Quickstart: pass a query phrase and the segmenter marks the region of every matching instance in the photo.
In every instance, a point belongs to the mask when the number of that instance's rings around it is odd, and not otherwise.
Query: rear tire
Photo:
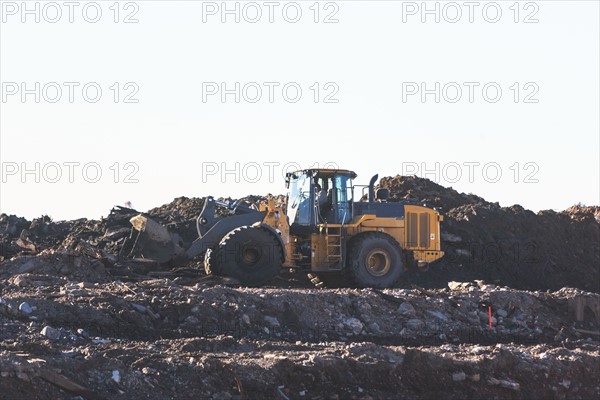
[[[387,288],[395,285],[404,271],[404,265],[402,255],[402,251],[396,240],[387,234],[380,232],[369,232],[362,235],[353,240],[347,261],[349,274],[359,287]]]
[[[233,230],[224,237],[217,248],[206,252],[204,265],[206,274],[223,275],[238,279],[243,285],[254,286],[260,286],[271,280],[279,273],[282,263],[282,250],[278,239],[268,232],[256,227],[244,226]]]

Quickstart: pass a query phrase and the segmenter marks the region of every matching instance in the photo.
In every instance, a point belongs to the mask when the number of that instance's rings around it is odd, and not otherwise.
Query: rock
[[[337,362],[337,361],[336,357],[329,355],[324,354],[326,355],[319,355],[313,356],[313,360],[315,364],[321,367],[327,368],[331,368],[335,366]]]
[[[250,323],[250,319],[248,315],[247,314],[243,314],[242,316],[242,320],[245,324],[249,325]]]
[[[25,314],[29,315],[30,314],[34,311],[33,310],[30,305],[26,302],[24,302],[19,305],[19,310]]]
[[[47,338],[51,340],[58,340],[60,337],[60,331],[49,326],[45,326],[40,333]]]
[[[508,314],[506,310],[502,309],[498,309],[496,312],[496,313],[499,317],[506,318]]]
[[[231,400],[233,397],[230,393],[226,392],[220,392],[212,395],[211,399],[216,400]]]
[[[571,381],[567,379],[563,379],[559,384],[567,389],[571,386]]]
[[[277,318],[269,316],[264,316],[264,320],[270,325],[273,327],[279,327],[280,325],[280,324]]]
[[[381,329],[379,325],[375,322],[373,322],[368,325],[369,329],[372,333],[378,334],[381,333]]]
[[[517,391],[520,390],[520,384],[507,379],[499,379],[501,380],[492,377],[488,380],[488,384],[505,388]]]
[[[15,266],[15,269],[10,272],[13,274],[21,274],[30,272],[35,269],[37,264],[36,265],[37,260],[35,257],[31,256],[29,257],[22,257],[23,263],[19,266]]]
[[[112,380],[116,382],[117,383],[119,383],[121,379],[120,372],[117,370],[113,370],[112,373]]]
[[[88,332],[85,330],[81,328],[79,328],[78,330],[77,328],[77,333],[82,337],[87,339],[89,336]]]
[[[131,307],[137,311],[141,313],[145,313],[146,311],[146,307],[142,305],[134,303],[131,303]]]
[[[147,307],[146,308],[146,314],[150,316],[152,318],[156,320],[160,318],[160,314],[154,312],[152,308],[149,306]]]
[[[499,382],[501,382],[497,379],[492,377],[488,379],[487,383],[491,385],[499,385]]]
[[[397,310],[404,316],[411,317],[416,315],[416,311],[412,304],[409,302],[402,302]]]
[[[15,374],[18,379],[26,381],[30,381],[29,376],[24,372],[20,371],[16,371],[16,373]]]
[[[488,352],[488,349],[485,347],[477,345],[475,345],[471,350],[473,354],[482,354]]]
[[[508,380],[500,380],[500,385],[501,387],[517,391],[520,390],[520,385],[519,383]]]
[[[488,313],[483,311],[479,311],[478,315],[481,322],[488,323],[489,321],[489,317]]]
[[[448,321],[449,319],[446,315],[438,311],[432,310],[427,310],[426,313],[433,317],[443,321]]]
[[[420,319],[409,319],[406,323],[407,328],[411,330],[419,330],[424,328],[425,327],[425,323]]]
[[[492,284],[487,284],[482,280],[475,280],[475,282],[480,289],[488,291],[489,290],[495,289],[496,286]]]
[[[454,382],[460,382],[465,380],[466,379],[466,375],[464,372],[460,371],[452,374],[452,378]]]
[[[23,287],[25,287],[29,285],[29,281],[26,275],[18,275],[14,278],[13,282],[16,286]]]
[[[450,290],[464,290],[469,289],[472,285],[473,287],[472,283],[468,282],[461,282],[451,281],[447,284]]]
[[[358,319],[353,317],[351,317],[344,320],[343,323],[352,330],[353,334],[358,335],[362,331],[364,326],[362,322]]]

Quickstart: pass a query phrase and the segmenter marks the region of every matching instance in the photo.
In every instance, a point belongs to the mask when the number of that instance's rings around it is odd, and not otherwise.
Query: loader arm
[[[220,201],[207,196],[202,210],[196,221],[198,237],[185,251],[181,246],[181,238],[176,234],[170,233],[168,229],[145,215],[141,214],[131,218],[132,230],[131,241],[132,239],[131,250],[125,257],[150,259],[160,263],[165,263],[173,261],[183,261],[203,254],[210,248],[217,246],[222,238],[230,231],[240,226],[251,225],[264,219],[266,212],[257,210],[243,204],[243,199],[230,203]]]
[[[251,225],[264,219],[266,212],[255,210],[240,203],[239,201],[235,203],[227,203],[216,200],[211,197],[207,197],[202,211],[197,219],[197,228],[199,236],[185,252],[186,258],[191,259],[206,252],[206,250],[219,244],[220,240],[229,232],[238,227],[246,225]],[[217,207],[230,209],[234,215],[222,216],[217,213]]]

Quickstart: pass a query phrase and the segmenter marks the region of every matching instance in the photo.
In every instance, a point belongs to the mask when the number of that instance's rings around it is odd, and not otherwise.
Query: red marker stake
[[[493,328],[492,319],[492,308],[490,304],[488,307],[489,326],[490,330],[491,329]]]

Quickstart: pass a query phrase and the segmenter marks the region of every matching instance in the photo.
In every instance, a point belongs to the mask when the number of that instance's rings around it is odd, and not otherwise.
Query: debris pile
[[[399,390],[414,398],[461,398],[484,395],[499,398],[563,397],[594,398],[600,394],[600,345],[600,295],[567,288],[553,293],[519,291],[478,282],[451,282],[447,289],[416,289],[354,290],[234,288],[202,283],[185,287],[165,278],[139,282],[74,283],[57,276],[35,286],[17,286],[5,280],[0,303],[0,319],[3,327],[0,348],[0,390],[7,396],[27,395],[36,398],[67,398],[78,395],[87,398],[144,398],[187,397],[191,398],[278,397],[278,390],[290,399],[327,397],[333,389],[343,398],[395,398]],[[579,321],[576,307],[584,307]]]
[[[472,204],[489,204],[481,197],[471,194],[460,193],[451,188],[446,188],[428,179],[415,176],[402,176],[398,175],[395,177],[385,177],[380,180],[379,186],[390,189],[390,196],[389,201],[397,202],[400,201],[407,201],[416,202],[420,204],[425,204],[429,207],[435,207],[444,212],[463,205]]]
[[[11,215],[0,214],[0,392],[4,398],[79,399],[179,398],[234,399],[252,398],[307,399],[349,398],[354,399],[397,398],[399,392],[408,398],[600,398],[600,365],[599,224],[600,208],[575,206],[561,212],[545,211],[535,214],[518,206],[503,208],[474,195],[466,195],[417,177],[384,178],[380,184],[391,188],[392,201],[409,200],[443,208],[445,216],[442,235],[445,257],[425,272],[412,270],[400,288],[382,290],[345,288],[313,289],[307,277],[285,272],[268,288],[242,288],[232,279],[205,276],[199,260],[165,266],[122,257],[131,233],[130,219],[140,212],[117,206],[102,220],[53,221],[46,215],[31,221]],[[183,197],[144,213],[180,236],[186,247],[196,238],[196,221],[205,199]],[[249,196],[244,201],[256,207],[267,200],[261,196]],[[285,203],[285,196],[277,196],[276,203]]]
[[[172,202],[148,211],[149,216],[171,231],[178,234],[183,240],[186,249],[197,237],[196,219],[202,210],[204,203],[204,198],[194,198],[180,197],[173,200]]]
[[[539,290],[555,290],[567,286],[600,293],[600,207],[576,205],[561,212],[549,210],[534,213],[519,206],[503,207],[475,195],[460,193],[451,188],[445,188],[429,180],[421,178],[396,176],[383,178],[379,185],[389,188],[391,193],[390,201],[410,201],[442,208],[445,218],[442,227],[442,247],[446,254],[441,260],[437,261],[427,273],[409,271],[406,281],[429,287],[444,287],[449,280],[471,281],[479,279],[520,289]],[[35,255],[47,250],[68,254],[90,257],[101,261],[107,268],[124,267],[131,270],[130,266],[119,263],[121,250],[131,231],[129,219],[140,212],[116,206],[107,217],[98,221],[85,219],[56,222],[45,216],[30,221],[14,216],[0,215],[0,259],[9,259],[14,256]],[[197,238],[196,219],[204,204],[204,199],[180,197],[165,205],[149,210],[146,214],[182,238],[182,247],[187,248]],[[245,200],[248,204],[258,206],[267,200],[263,196],[248,196]],[[186,268],[197,268],[201,262],[197,260],[176,266]],[[285,196],[277,196],[275,200],[280,204],[285,203]],[[147,268],[136,268],[135,272],[143,274]]]
[[[416,177],[395,176],[381,179],[380,185],[390,190],[390,201],[406,200],[441,208],[445,218],[442,224],[442,248],[447,255],[434,264],[425,279],[436,282],[439,287],[449,280],[471,280],[480,279],[521,289],[538,290],[556,290],[564,286],[575,287],[600,293],[600,207],[573,206],[561,212],[549,210],[534,213],[518,205],[500,207],[498,203],[490,203],[475,195],[460,193],[451,188],[445,188],[427,179]]]

